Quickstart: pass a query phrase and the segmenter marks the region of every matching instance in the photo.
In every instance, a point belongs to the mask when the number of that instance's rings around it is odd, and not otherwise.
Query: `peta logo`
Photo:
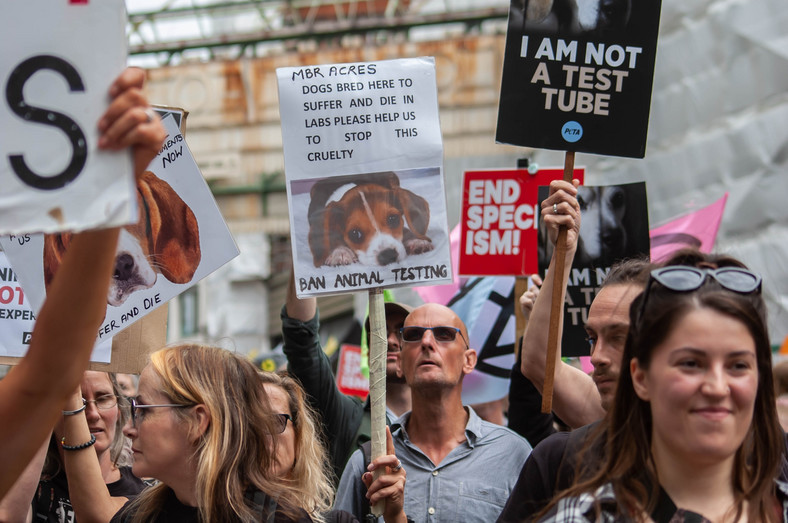
[[[22,343],[25,345],[29,345],[31,341],[32,337],[32,332],[23,332],[22,339]]]
[[[570,143],[574,143],[580,140],[583,134],[583,128],[578,122],[574,121],[569,121],[564,124],[561,131],[562,137],[565,141]]]

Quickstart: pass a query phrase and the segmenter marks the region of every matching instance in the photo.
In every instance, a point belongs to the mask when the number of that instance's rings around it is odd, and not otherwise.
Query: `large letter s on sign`
[[[25,184],[38,189],[51,190],[62,188],[78,177],[87,162],[87,142],[84,134],[75,121],[61,113],[29,105],[25,102],[23,92],[24,84],[37,72],[43,69],[49,69],[61,74],[66,80],[72,92],[85,90],[82,80],[74,67],[63,59],[49,55],[37,55],[22,62],[11,72],[6,88],[6,99],[12,111],[24,120],[57,127],[65,133],[72,145],[73,150],[70,163],[62,172],[54,176],[40,176],[29,168],[21,154],[9,155],[9,160],[14,171]]]

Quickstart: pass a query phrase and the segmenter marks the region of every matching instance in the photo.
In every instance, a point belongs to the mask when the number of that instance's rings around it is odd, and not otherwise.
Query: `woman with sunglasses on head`
[[[771,368],[771,356],[759,275],[738,267],[709,268],[699,259],[680,259],[701,267],[669,265],[653,271],[646,289],[630,307],[630,327],[622,361],[622,370],[613,405],[601,429],[585,449],[601,444],[605,449],[603,462],[592,472],[575,474],[579,480],[549,507],[543,521],[651,521],[660,522],[784,521],[787,505],[786,487],[775,480],[786,448],[776,414]]]

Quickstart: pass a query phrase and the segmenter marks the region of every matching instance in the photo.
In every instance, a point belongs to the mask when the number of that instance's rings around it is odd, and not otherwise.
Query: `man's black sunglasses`
[[[432,327],[412,326],[400,328],[400,334],[403,341],[408,342],[417,342],[421,341],[426,331],[431,330],[436,341],[441,342],[451,342],[455,340],[458,333],[467,345],[468,343],[460,329],[452,326],[436,326]]]
[[[724,289],[741,294],[748,294],[761,291],[762,280],[760,276],[746,269],[737,267],[724,267],[715,269],[701,268],[686,266],[668,266],[651,271],[650,278],[641,303],[639,318],[642,317],[652,284],[656,282],[668,289],[675,292],[688,292],[696,290],[702,287],[709,276],[719,283]]]

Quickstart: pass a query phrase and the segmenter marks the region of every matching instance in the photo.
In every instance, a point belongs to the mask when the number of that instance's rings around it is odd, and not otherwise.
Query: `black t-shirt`
[[[200,523],[198,508],[185,505],[179,501],[172,490],[168,488],[164,504],[160,512],[148,523]],[[305,511],[297,508],[295,517],[288,516],[264,493],[257,491],[253,501],[260,506],[260,521],[267,523],[312,523],[312,520]],[[110,523],[126,523],[130,521],[133,515],[132,511],[127,510],[131,500],[113,517]],[[268,517],[271,511],[275,512],[273,518]]]
[[[67,477],[62,469],[57,475],[50,479],[40,481],[33,500],[33,521],[43,523],[73,523],[77,522],[69,497]],[[132,474],[131,467],[120,467],[120,479],[106,485],[111,496],[133,498],[141,492],[147,485],[141,480]]]
[[[499,523],[530,521],[551,501],[555,494],[571,486],[574,480],[577,454],[584,445],[588,436],[593,433],[599,422],[581,427],[572,432],[558,432],[544,439],[535,447],[524,465],[517,482],[513,488],[508,501],[497,521]],[[601,452],[592,450],[585,458],[601,461]]]

